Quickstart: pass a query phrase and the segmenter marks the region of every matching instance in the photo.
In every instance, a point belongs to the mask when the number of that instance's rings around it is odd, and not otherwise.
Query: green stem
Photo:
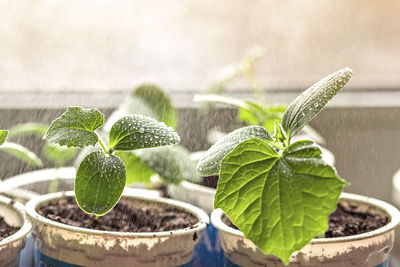
[[[97,133],[95,131],[96,136],[97,134],[98,140],[98,141],[103,150],[106,154],[109,154],[109,152],[106,147],[105,143],[101,136]]]
[[[290,144],[290,131],[287,131],[286,134],[286,146],[289,146]]]

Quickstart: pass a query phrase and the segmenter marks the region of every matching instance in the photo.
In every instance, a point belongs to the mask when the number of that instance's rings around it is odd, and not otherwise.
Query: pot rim
[[[213,197],[216,192],[216,189],[214,188],[209,187],[191,182],[184,180],[182,180],[179,185],[186,189],[192,190],[199,191],[204,194],[207,194]]]
[[[159,232],[120,232],[96,230],[73,226],[57,222],[49,219],[37,213],[36,208],[43,204],[52,200],[59,199],[65,197],[74,197],[74,191],[67,191],[65,192],[58,192],[39,196],[29,201],[26,205],[26,211],[27,217],[31,220],[33,224],[38,223],[44,223],[60,229],[70,231],[87,234],[118,237],[146,238],[151,237],[167,237],[173,235],[182,235],[199,231],[205,229],[209,223],[209,217],[204,211],[190,204],[183,202],[159,197],[147,196],[137,196],[128,192],[123,193],[122,197],[132,198],[166,204],[180,208],[192,214],[197,217],[199,221],[193,226],[181,229]]]
[[[399,224],[400,220],[400,214],[399,210],[392,205],[385,202],[377,199],[355,194],[349,193],[342,193],[340,196],[340,200],[345,200],[361,202],[373,206],[386,212],[391,219],[389,223],[375,230],[365,233],[350,236],[329,238],[313,238],[310,243],[311,244],[336,243],[345,242],[349,242],[373,237],[378,236],[393,230]],[[211,217],[211,222],[218,230],[226,232],[236,236],[244,237],[244,234],[240,231],[230,227],[224,223],[223,223],[221,218],[224,213],[222,209],[217,209],[212,212]]]
[[[39,182],[50,181],[56,177],[61,180],[67,180],[76,176],[76,171],[74,167],[62,167],[60,168],[47,168],[24,173],[12,177],[1,182],[1,187],[0,192],[6,192],[13,189],[32,184]]]
[[[32,229],[32,225],[28,219],[27,219],[24,206],[20,203],[15,201],[10,198],[0,195],[0,203],[10,208],[17,212],[22,219],[23,223],[20,229],[15,233],[5,238],[1,241],[0,242],[0,247],[5,246],[9,244],[17,241],[26,237],[31,230]]]
[[[394,175],[392,180],[392,184],[396,189],[396,190],[400,191],[400,170],[398,170]]]

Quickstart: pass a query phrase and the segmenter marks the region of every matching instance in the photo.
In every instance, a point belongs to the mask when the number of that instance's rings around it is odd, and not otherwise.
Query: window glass
[[[52,1],[48,0],[30,1],[18,1],[6,0],[0,2],[0,16],[2,20],[0,27],[0,90],[50,90],[69,91],[90,90],[103,91],[127,89],[142,81],[155,81],[170,90],[203,90],[221,75],[221,70],[230,65],[237,63],[256,46],[263,55],[255,65],[261,87],[269,89],[302,89],[321,77],[342,67],[349,66],[357,73],[349,87],[357,89],[398,87],[400,80],[400,38],[399,1],[356,1],[352,0],[336,1],[231,1],[227,0],[211,1],[188,0],[184,1],[80,1],[76,0]],[[229,85],[233,88],[243,88],[248,83],[240,79]]]

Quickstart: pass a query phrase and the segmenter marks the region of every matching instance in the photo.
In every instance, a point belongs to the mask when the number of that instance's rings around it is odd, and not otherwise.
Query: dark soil
[[[385,225],[390,221],[388,217],[382,217],[378,215],[374,215],[367,212],[358,212],[356,206],[345,207],[339,204],[338,204],[336,209],[329,217],[329,229],[325,233],[326,238],[349,236],[369,232],[379,228]],[[235,229],[238,229],[230,220],[225,214],[221,220],[227,225]]]
[[[219,176],[220,175],[213,175],[215,176],[203,177],[202,185],[208,187],[216,189],[217,187]]]
[[[49,204],[38,209],[39,214],[52,220],[62,223],[74,226],[98,230],[122,232],[155,232],[168,231],[186,228],[194,225],[199,221],[195,216],[182,210],[169,207],[163,208],[157,206],[153,208],[143,207],[129,207],[121,201],[110,212],[105,215],[100,217],[96,220],[94,215],[85,214],[78,206],[74,198],[65,198]]]
[[[332,237],[336,237],[349,236],[369,232],[379,228],[389,223],[390,219],[387,217],[382,217],[378,215],[374,215],[369,213],[357,211],[357,207],[353,206],[345,207],[339,204],[338,203],[336,210],[330,215],[329,220],[329,229],[325,233],[325,237],[329,238]]]
[[[0,216],[0,241],[4,240],[3,239],[8,237],[17,232],[20,228],[21,227],[16,227],[10,226],[5,222],[4,218]]]

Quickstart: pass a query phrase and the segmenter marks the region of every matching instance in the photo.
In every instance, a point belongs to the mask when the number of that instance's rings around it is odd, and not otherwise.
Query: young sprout
[[[327,230],[329,215],[335,210],[338,198],[347,182],[340,178],[333,167],[322,160],[320,148],[311,141],[305,140],[291,143],[291,139],[317,115],[331,98],[338,93],[349,80],[352,74],[352,69],[346,68],[329,75],[309,88],[293,101],[284,113],[281,124],[276,121],[275,132],[272,136],[266,129],[260,126],[249,126],[234,131],[219,141],[208,150],[198,164],[197,169],[200,174],[206,176],[219,174],[219,180],[214,202],[214,208],[220,208],[228,215],[230,219],[243,233],[245,237],[249,239],[255,244],[266,254],[271,254],[281,258],[284,263],[288,265],[291,253],[299,250],[319,234]]]
[[[36,167],[42,167],[43,165],[42,161],[38,157],[37,155],[25,147],[19,144],[12,142],[7,141],[7,139],[9,135],[9,131],[7,130],[0,130],[0,151],[3,151],[29,164]]]
[[[97,216],[103,215],[110,211],[116,204],[119,200],[121,196],[126,183],[126,169],[122,160],[113,153],[120,151],[125,151],[176,144],[180,142],[179,136],[171,127],[167,127],[164,123],[143,115],[133,114],[123,117],[114,123],[111,128],[109,134],[109,146],[104,142],[96,130],[104,124],[104,115],[95,108],[87,109],[79,107],[69,107],[65,113],[51,123],[44,137],[50,142],[69,147],[79,147],[92,146],[99,144],[102,149],[90,153],[83,159],[78,168],[75,183],[75,197],[80,208],[87,213],[94,214]]]

